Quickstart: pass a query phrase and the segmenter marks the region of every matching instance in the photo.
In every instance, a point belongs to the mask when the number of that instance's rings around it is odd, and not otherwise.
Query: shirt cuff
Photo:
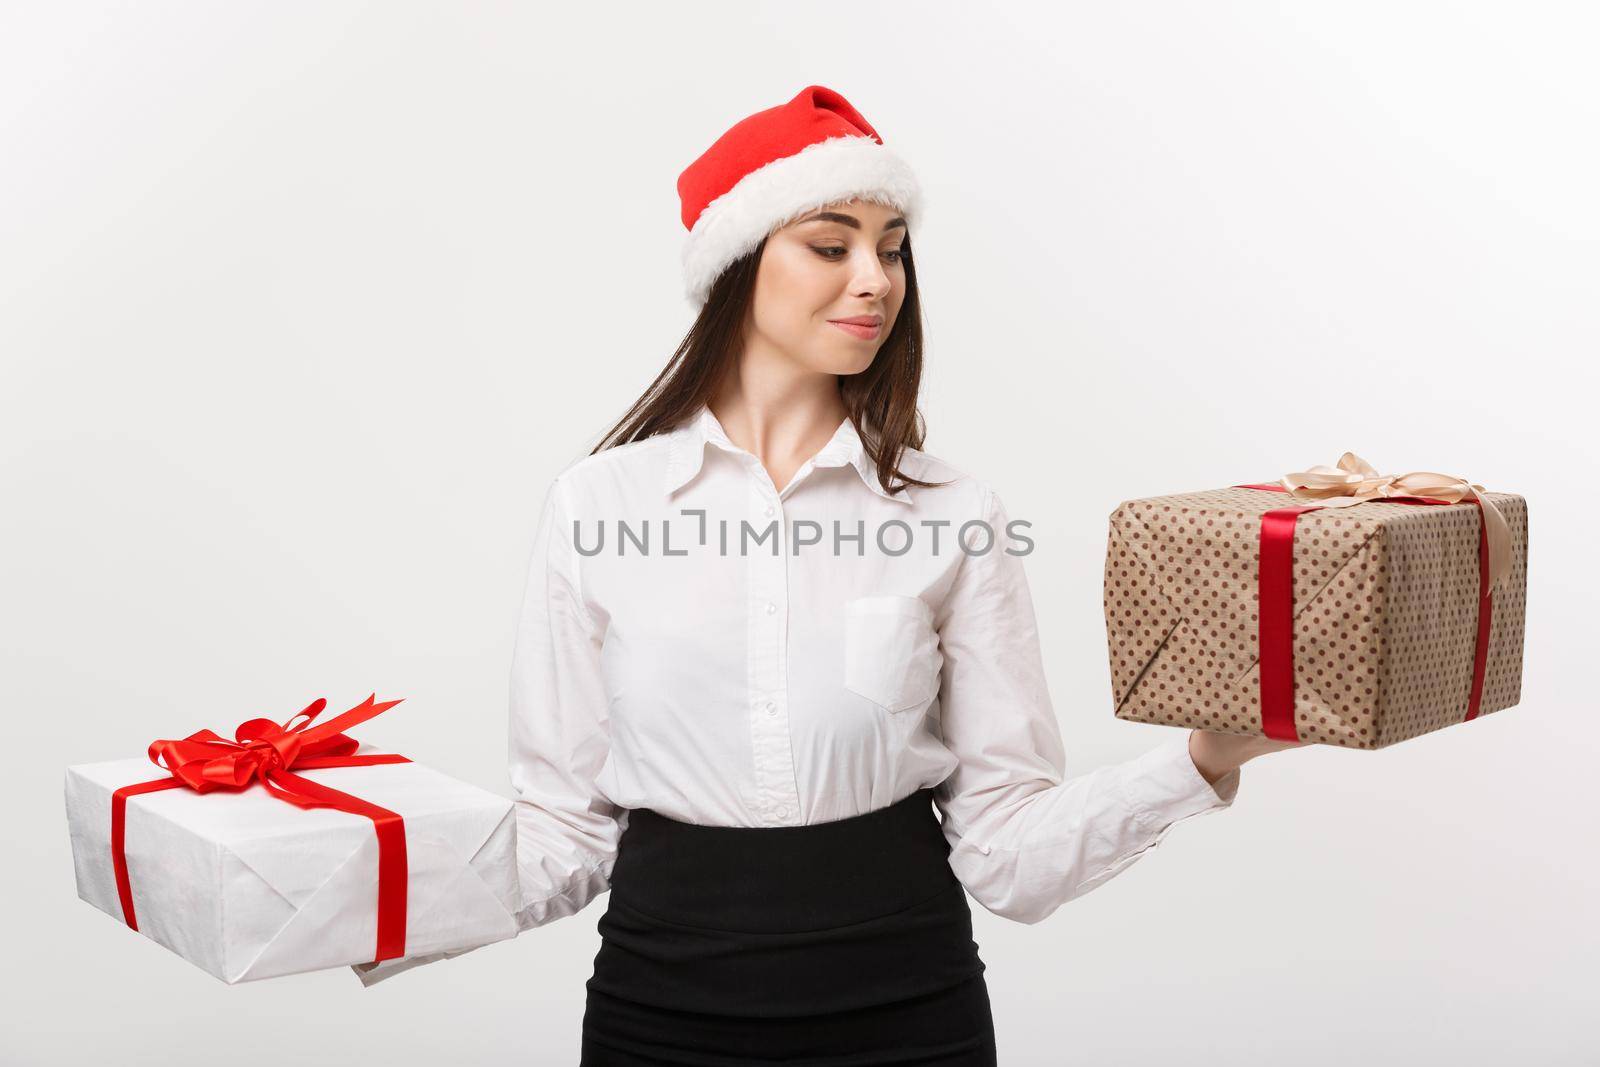
[[[1128,794],[1134,804],[1138,819],[1151,829],[1159,829],[1191,816],[1232,806],[1240,781],[1240,769],[1236,768],[1213,784],[1207,782],[1195,765],[1189,751],[1190,732],[1185,728],[1180,736],[1153,749],[1135,760],[1131,777],[1127,784]]]

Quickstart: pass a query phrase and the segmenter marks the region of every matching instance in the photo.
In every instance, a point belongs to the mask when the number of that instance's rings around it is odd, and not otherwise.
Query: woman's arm
[[[558,476],[548,489],[538,524],[516,638],[510,684],[508,770],[514,792],[520,900],[517,916],[519,932],[574,914],[608,889],[622,827],[619,810],[601,795],[595,783],[609,751],[607,703],[599,658],[605,632],[585,607],[565,483]],[[354,967],[357,974],[369,986],[403,971],[475,950],[468,948]]]
[[[952,868],[971,894],[989,911],[1027,924],[1040,921],[1065,902],[1105,882],[1159,844],[1177,821],[1232,805],[1239,783],[1238,766],[1227,759],[1208,761],[1204,774],[1189,750],[1194,733],[1185,732],[1134,759],[1067,779],[1062,739],[1047,690],[1033,605],[1021,558],[1005,553],[1007,514],[997,495],[985,488],[980,501],[982,516],[997,533],[989,553],[963,556],[936,622],[944,657],[939,704],[942,739],[960,763],[934,794],[943,815]],[[1197,750],[1206,757],[1213,753],[1203,742]]]
[[[607,889],[622,830],[621,811],[601,794],[596,782],[610,751],[608,701],[600,662],[605,631],[585,606],[566,485],[559,476],[550,488],[538,535],[514,656],[510,698],[509,767],[516,803],[521,908],[517,919],[523,931],[575,913]]]

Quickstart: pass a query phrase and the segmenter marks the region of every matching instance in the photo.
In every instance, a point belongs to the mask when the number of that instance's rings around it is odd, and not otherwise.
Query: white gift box
[[[379,847],[372,819],[332,809],[305,809],[276,797],[257,782],[242,791],[197,792],[184,786],[130,796],[126,804],[124,851],[138,931],[228,983],[370,962],[376,954]],[[293,771],[298,775],[390,810],[404,821],[407,868],[405,957],[475,947],[515,936],[518,893],[514,815],[511,801],[412,762]],[[124,923],[111,852],[112,794],[117,788],[162,777],[162,770],[147,759],[134,758],[69,767],[64,786],[79,897]],[[362,745],[361,756],[380,752]]]

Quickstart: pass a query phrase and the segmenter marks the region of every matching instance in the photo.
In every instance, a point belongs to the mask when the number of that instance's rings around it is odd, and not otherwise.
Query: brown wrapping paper
[[[1301,741],[1366,749],[1382,748],[1463,721],[1468,711],[1478,620],[1480,514],[1474,502],[1432,505],[1375,500],[1300,514],[1294,542],[1295,724]],[[1125,501],[1111,515],[1104,578],[1104,604],[1115,712],[1123,720],[1262,736],[1256,595],[1261,514],[1304,503],[1284,493],[1238,487]],[[1479,717],[1514,706],[1520,701],[1528,536],[1526,500],[1515,493],[1483,493],[1505,518],[1513,542],[1510,566],[1492,597],[1492,619]]]

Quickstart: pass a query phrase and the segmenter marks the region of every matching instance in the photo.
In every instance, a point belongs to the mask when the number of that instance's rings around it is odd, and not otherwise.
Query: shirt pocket
[[[928,703],[937,692],[942,659],[932,621],[932,612],[925,602],[918,597],[885,594],[854,598],[845,603],[844,651],[844,687],[894,714]]]

